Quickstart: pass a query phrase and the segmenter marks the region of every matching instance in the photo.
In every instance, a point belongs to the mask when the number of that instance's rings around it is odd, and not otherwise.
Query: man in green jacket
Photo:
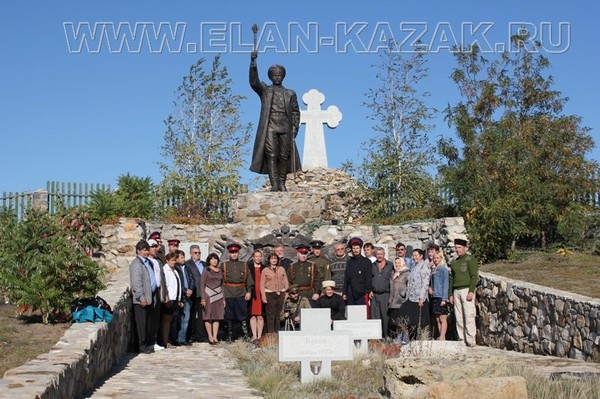
[[[471,255],[467,254],[467,241],[462,239],[454,239],[454,246],[458,258],[451,263],[453,296],[450,296],[450,301],[454,306],[457,330],[459,341],[464,342],[470,347],[476,346],[476,326],[475,322],[476,312],[474,291],[479,280],[477,260]]]

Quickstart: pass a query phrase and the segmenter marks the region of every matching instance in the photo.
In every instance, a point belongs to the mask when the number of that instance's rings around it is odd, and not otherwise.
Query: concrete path
[[[211,398],[260,399],[248,385],[246,379],[229,354],[222,344],[213,347],[207,343],[195,343],[191,346],[174,347],[150,354],[129,354],[122,359],[120,363],[113,368],[112,372],[103,383],[98,386],[92,394],[84,397],[93,399],[136,398],[153,398],[160,399],[165,398],[190,399]]]

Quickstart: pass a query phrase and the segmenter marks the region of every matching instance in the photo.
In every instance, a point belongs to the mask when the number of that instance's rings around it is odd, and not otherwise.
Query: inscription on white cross
[[[354,354],[361,354],[368,353],[368,339],[382,339],[382,329],[381,320],[377,319],[367,320],[367,312],[366,305],[349,305],[346,307],[347,315],[347,320],[337,320],[333,321],[334,331],[347,331],[352,333],[354,344]]]
[[[342,114],[339,110],[337,106],[331,105],[325,110],[321,110],[321,105],[324,101],[326,97],[322,93],[315,89],[311,89],[302,96],[302,100],[307,106],[307,110],[301,110],[301,116],[300,123],[306,125],[304,143],[302,166],[304,170],[308,170],[321,167],[328,168],[323,124],[325,123],[332,129],[337,127],[342,118]]]
[[[279,331],[279,361],[301,361],[301,383],[308,383],[318,380],[331,378],[331,360],[353,360],[353,340],[350,331],[332,331],[330,325],[331,309],[314,309],[301,309],[301,331]]]

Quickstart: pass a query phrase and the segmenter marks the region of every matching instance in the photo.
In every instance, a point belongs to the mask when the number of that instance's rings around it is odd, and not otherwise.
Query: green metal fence
[[[16,213],[19,218],[21,218],[22,213],[30,206],[32,205],[34,193],[32,192],[23,192],[25,193],[17,192],[3,192],[2,196],[0,199],[0,208],[4,208],[9,209]]]
[[[0,198],[0,208],[9,209],[16,213],[19,219],[30,206],[34,206],[48,211],[53,215],[61,204],[68,208],[88,205],[92,198],[92,192],[99,190],[111,190],[110,184],[88,183],[72,183],[52,181],[47,181],[46,190],[40,190],[32,192],[4,192]]]
[[[92,196],[92,192],[102,190],[111,190],[110,184],[90,183],[73,183],[67,182],[47,181],[48,203],[48,209],[51,214],[55,213],[60,204],[68,208],[82,206],[84,206],[90,203]]]

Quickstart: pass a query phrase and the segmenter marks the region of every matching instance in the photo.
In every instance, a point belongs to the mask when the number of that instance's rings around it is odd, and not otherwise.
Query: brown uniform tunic
[[[304,296],[310,298],[315,293],[319,294],[323,279],[322,278],[318,267],[312,262],[308,261],[302,262],[298,261],[291,265],[287,272],[290,285],[297,284],[300,296]]]
[[[323,256],[318,256],[320,257],[313,257],[309,259],[309,261],[314,262],[318,269],[323,281],[332,279],[331,273],[330,264],[329,260]]]
[[[227,261],[222,263],[220,268],[223,270],[224,293],[226,298],[244,297],[247,292],[251,292],[254,283],[251,275],[246,263],[238,260],[239,261]]]

